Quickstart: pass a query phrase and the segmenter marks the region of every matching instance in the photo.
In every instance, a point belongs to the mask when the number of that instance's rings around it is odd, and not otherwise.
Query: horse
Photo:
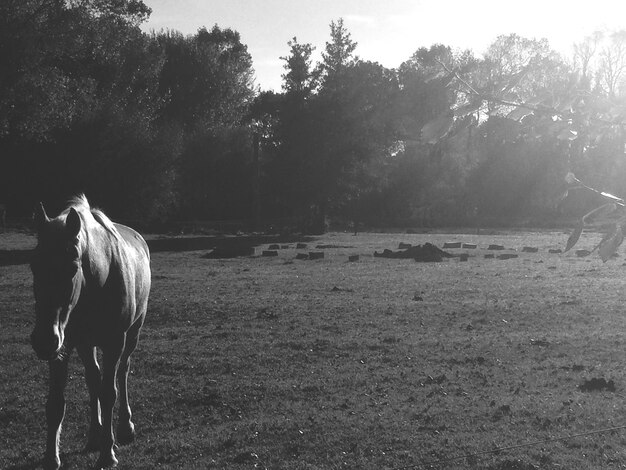
[[[70,354],[75,348],[84,366],[90,405],[90,422],[85,451],[99,451],[98,468],[115,467],[118,462],[114,450],[113,409],[118,397],[118,386],[120,399],[119,417],[116,435],[118,444],[123,445],[134,441],[135,431],[128,399],[127,381],[131,355],[136,348],[146,313],[151,282],[150,253],[145,240],[133,229],[113,222],[101,211],[90,207],[88,200],[83,194],[68,202],[67,208],[55,218],[49,218],[41,202],[36,208],[34,217],[38,242],[33,254],[31,269],[33,273],[36,321],[31,337],[31,344],[38,358],[49,363],[49,388],[46,406],[47,436],[43,464],[44,469],[59,469],[61,465],[59,451],[61,428],[66,406],[64,392],[67,381]],[[102,372],[98,362],[97,347],[102,353]]]

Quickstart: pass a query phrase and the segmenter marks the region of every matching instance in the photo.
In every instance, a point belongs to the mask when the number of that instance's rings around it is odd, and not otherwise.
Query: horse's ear
[[[34,216],[34,220],[37,231],[40,231],[43,227],[45,223],[49,221],[49,220],[44,207],[40,201],[35,207]]]
[[[80,231],[81,227],[81,220],[79,215],[75,209],[71,208],[67,216],[66,223],[66,228],[67,232],[71,238],[76,237]]]

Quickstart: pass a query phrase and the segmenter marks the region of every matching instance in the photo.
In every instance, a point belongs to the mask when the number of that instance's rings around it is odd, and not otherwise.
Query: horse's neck
[[[85,240],[83,248],[83,261],[83,270],[87,269],[86,275],[88,280],[92,281],[99,285],[103,285],[108,279],[114,255],[114,249],[110,239],[110,235],[100,226],[96,226],[89,228],[85,236]]]

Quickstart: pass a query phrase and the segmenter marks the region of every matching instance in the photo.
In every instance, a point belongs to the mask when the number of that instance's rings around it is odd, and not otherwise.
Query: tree
[[[591,90],[591,85],[594,73],[594,65],[601,42],[604,35],[601,31],[596,31],[591,35],[586,37],[579,43],[574,44],[574,57],[573,55],[574,68],[578,70],[582,80],[587,88]]]
[[[17,0],[8,0],[0,4],[0,61],[3,65],[0,71],[0,137],[27,138],[42,140],[49,138],[51,130],[58,126],[68,126],[76,111],[72,103],[71,88],[77,84],[55,64],[56,60],[63,55],[66,41],[62,23],[67,13],[58,2],[40,0],[25,2]],[[43,48],[37,47],[46,44]]]
[[[181,195],[179,216],[191,218],[227,218],[228,214],[242,218],[249,216],[251,197],[248,193],[251,182],[251,135],[246,126],[254,93],[252,61],[245,45],[241,43],[239,33],[230,29],[222,29],[215,25],[210,31],[202,27],[195,35],[185,36],[177,32],[163,31],[154,36],[162,48],[165,57],[165,61],[159,77],[159,91],[165,103],[159,112],[159,124],[181,129],[183,140],[179,165],[178,191]]]
[[[315,48],[308,44],[299,44],[295,36],[288,44],[290,48],[290,55],[285,57],[281,57],[281,60],[285,61],[284,67],[286,71],[282,76],[284,82],[282,86],[286,93],[292,96],[303,98],[308,97],[313,90],[317,87],[318,73],[312,69],[312,61],[311,57]]]
[[[10,0],[1,4],[0,52],[3,64],[0,76],[0,198],[10,203],[14,212],[28,211],[36,199],[61,202],[73,193],[86,190],[94,201],[105,206],[118,216],[154,218],[163,216],[169,206],[173,181],[172,162],[176,157],[177,138],[167,129],[155,129],[155,119],[161,103],[157,90],[162,58],[159,46],[137,28],[151,11],[139,0],[89,0],[68,2],[48,0],[30,0],[22,3]],[[166,143],[160,139],[165,134],[170,138]]]
[[[266,169],[266,191],[276,214],[280,216],[300,216],[300,229],[306,231],[309,207],[311,203],[311,167],[315,159],[315,148],[314,119],[312,113],[312,102],[317,86],[318,73],[312,66],[311,55],[314,48],[309,44],[301,44],[294,38],[288,42],[290,55],[281,58],[284,62],[283,87],[284,93],[278,97],[271,97],[275,108],[269,112],[274,118],[269,134],[265,139]]]
[[[626,170],[625,165],[620,163],[624,152],[624,118],[626,105],[620,94],[623,70],[622,59],[622,35],[614,33],[611,37],[612,50],[605,46],[601,51],[595,86],[590,90],[590,71],[595,53],[597,36],[576,49],[578,70],[571,70],[541,43],[522,41],[514,37],[497,41],[498,47],[490,48],[485,65],[487,72],[474,77],[441,64],[450,79],[451,84],[468,102],[460,107],[455,105],[455,119],[446,124],[448,131],[457,119],[465,115],[465,109],[474,112],[488,106],[489,120],[477,123],[479,131],[485,136],[486,126],[503,117],[515,123],[516,129],[502,143],[508,142],[523,146],[524,151],[509,162],[521,161],[539,172],[528,178],[520,178],[519,166],[503,171],[503,175],[514,175],[505,188],[495,191],[500,198],[524,180],[534,183],[531,187],[521,187],[521,194],[537,193],[535,184],[542,176],[552,175],[541,184],[565,187],[565,196],[574,189],[587,189],[609,202],[585,215],[567,243],[567,250],[574,246],[585,224],[600,214],[622,208],[626,205],[622,199],[583,183],[575,176],[572,170],[605,174],[599,178],[610,182]],[[605,261],[622,242],[626,217],[621,217],[597,248]],[[537,147],[541,155],[553,155],[548,159],[528,161],[528,148]],[[438,129],[437,121],[431,121],[423,129]],[[434,144],[447,133],[432,134]],[[510,153],[513,147],[507,146],[496,154]],[[486,169],[491,170],[495,162],[488,162]],[[547,196],[541,206],[548,208]]]
[[[324,82],[324,86],[327,90],[333,87],[333,82],[338,79],[345,70],[356,63],[358,58],[354,56],[354,52],[358,44],[351,39],[351,36],[344,24],[343,18],[340,18],[336,22],[331,20],[330,27],[330,41],[326,43],[325,50],[322,54],[322,62],[320,65],[320,70],[323,75]]]
[[[609,99],[614,99],[622,90],[626,77],[626,30],[616,31],[608,35],[608,41],[605,43],[600,52],[599,78],[600,84],[608,95]]]
[[[159,78],[160,93],[167,101],[161,112],[162,120],[179,123],[188,131],[200,131],[214,127],[237,125],[241,122],[247,112],[253,96],[253,77],[252,60],[246,46],[241,43],[239,33],[230,29],[222,29],[215,25],[210,31],[203,27],[194,35],[186,37],[179,33],[170,31],[158,33],[156,39],[164,50],[165,62]]]
[[[0,61],[3,65],[0,71],[0,137],[43,141],[50,140],[55,129],[68,127],[74,118],[90,105],[96,83],[102,76],[94,77],[92,72],[103,73],[103,69],[94,70],[93,66],[109,54],[117,55],[117,49],[128,37],[127,32],[136,30],[137,25],[149,16],[150,10],[141,0],[84,0],[69,2],[50,0],[5,0],[0,5]]]
[[[435,138],[427,132],[421,136],[421,131],[424,125],[433,119],[444,125],[441,129],[444,133],[448,131],[447,125],[451,126],[453,122],[450,107],[456,98],[451,93],[451,89],[447,86],[450,80],[450,73],[445,70],[455,70],[463,64],[460,56],[454,54],[451,48],[436,43],[428,49],[422,48],[418,49],[407,62],[402,63],[398,71],[398,77],[402,95],[401,104],[401,112],[403,120],[404,139],[410,141],[419,141],[421,137],[427,142]],[[437,134],[437,129],[433,129],[433,133]],[[442,136],[437,135],[435,140]]]
[[[281,214],[301,217],[301,229],[311,232],[322,232],[327,214],[333,214],[353,218],[356,202],[375,186],[378,179],[375,175],[384,165],[395,138],[395,122],[392,110],[396,105],[398,85],[395,73],[378,64],[358,60],[353,54],[356,46],[341,20],[330,23],[331,39],[326,45],[322,63],[313,68],[311,59],[312,47],[308,44],[299,44],[295,38],[288,43],[290,55],[285,57],[284,92],[278,113],[279,119],[273,130],[272,147],[267,149],[267,180],[275,196],[275,203]]]
[[[475,70],[477,61],[469,51],[455,51],[446,45],[435,44],[428,48],[420,48],[398,68],[399,98],[395,111],[397,115],[399,144],[391,164],[390,176],[386,186],[381,192],[381,197],[389,201],[388,205],[401,204],[400,208],[394,212],[405,220],[398,219],[394,223],[413,223],[419,225],[430,225],[440,223],[451,223],[465,215],[467,198],[462,197],[467,172],[472,163],[471,144],[472,136],[468,126],[477,121],[472,112],[457,115],[456,123],[454,107],[464,97],[450,85],[455,73],[470,73]]]
[[[310,172],[312,185],[316,190],[311,202],[316,211],[318,228],[327,214],[332,213],[353,219],[362,198],[382,181],[387,158],[395,147],[397,126],[398,81],[395,74],[377,63],[362,61],[352,57],[356,44],[351,41],[341,22],[331,25],[331,43],[327,43],[327,49],[321,69],[327,71],[318,94],[312,102],[312,113],[314,117],[315,150],[314,165]]]

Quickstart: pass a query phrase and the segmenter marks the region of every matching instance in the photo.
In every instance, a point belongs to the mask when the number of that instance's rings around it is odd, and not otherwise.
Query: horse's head
[[[38,357],[45,360],[54,360],[63,354],[66,328],[72,311],[79,299],[82,282],[81,253],[81,219],[77,211],[73,208],[56,218],[49,219],[41,203],[35,211],[35,219],[38,235],[38,241],[31,264],[34,280],[34,287],[36,319],[35,327],[31,335],[31,343]]]

